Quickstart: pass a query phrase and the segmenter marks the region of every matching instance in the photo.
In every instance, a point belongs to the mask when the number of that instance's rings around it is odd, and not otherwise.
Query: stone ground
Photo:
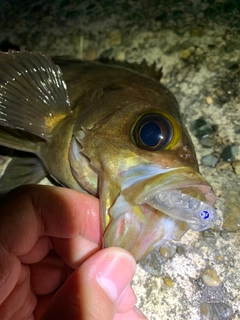
[[[212,185],[217,195],[216,206],[219,216],[227,217],[225,231],[209,230],[204,233],[189,232],[178,242],[171,242],[159,252],[155,251],[140,264],[133,283],[138,299],[138,305],[149,320],[181,320],[240,319],[240,273],[239,232],[229,232],[240,228],[240,65],[240,5],[238,1],[211,1],[193,0],[185,1],[161,0],[145,1],[141,0],[57,1],[29,1],[3,0],[0,9],[0,41],[7,40],[25,49],[33,50],[52,55],[74,56],[86,60],[92,60],[102,57],[141,62],[144,58],[150,64],[155,61],[159,67],[163,66],[163,81],[173,92],[179,101],[183,117],[193,139],[200,165],[200,171]],[[0,157],[0,164],[2,171],[8,158]],[[206,269],[214,269],[206,281]]]

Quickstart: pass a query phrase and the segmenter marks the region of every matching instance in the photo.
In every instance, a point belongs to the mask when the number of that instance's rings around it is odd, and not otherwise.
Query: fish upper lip
[[[215,202],[216,198],[211,186],[200,174],[189,167],[179,167],[168,172],[159,174],[153,177],[146,179],[135,184],[123,190],[122,189],[122,194],[126,200],[134,205],[138,205],[144,203],[158,193],[162,191],[173,190],[177,190],[191,187],[199,190],[198,195],[202,194],[204,198],[205,202],[212,206]],[[187,194],[189,192],[183,192]]]
[[[188,191],[184,192],[186,191],[183,189],[192,188],[196,189],[195,195],[195,199],[196,198],[201,195],[205,197],[204,198],[205,202],[211,205],[215,204],[215,195],[210,185],[205,181],[200,181],[196,179],[193,180],[186,180],[180,183],[178,182],[170,184],[169,185],[159,186],[146,193],[141,195],[142,196],[138,198],[140,204],[143,202],[145,202],[154,196],[162,192],[174,190],[181,190],[183,194],[188,194]],[[141,198],[142,200],[139,199]]]

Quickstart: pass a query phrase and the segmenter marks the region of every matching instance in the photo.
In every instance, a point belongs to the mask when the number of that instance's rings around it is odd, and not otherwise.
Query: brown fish
[[[156,247],[171,239],[179,239],[189,227],[195,230],[204,230],[216,222],[216,213],[212,206],[215,200],[215,196],[210,186],[200,174],[192,142],[181,120],[178,104],[172,93],[163,84],[147,75],[159,78],[160,72],[154,72],[154,66],[145,75],[129,68],[98,63],[59,59],[54,62],[44,55],[25,51],[10,51],[6,53],[0,53],[0,145],[28,152],[25,157],[14,157],[0,180],[0,192],[5,192],[21,184],[38,182],[48,173],[61,184],[67,187],[93,194],[100,197],[104,246],[120,246],[130,251],[138,261]]]

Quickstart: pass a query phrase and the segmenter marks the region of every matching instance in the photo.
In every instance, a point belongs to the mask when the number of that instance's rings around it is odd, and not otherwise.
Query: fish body
[[[216,222],[216,213],[212,207],[216,198],[210,186],[200,175],[193,145],[180,116],[178,103],[173,94],[159,81],[128,68],[93,62],[89,63],[75,60],[56,59],[55,63],[45,55],[23,51],[10,51],[6,53],[0,53],[0,145],[32,153],[38,157],[13,158],[0,181],[0,192],[5,192],[22,183],[36,183],[48,174],[64,186],[92,194],[100,198],[104,246],[120,246],[130,251],[138,261],[156,247],[171,239],[179,239],[188,229],[203,230]]]

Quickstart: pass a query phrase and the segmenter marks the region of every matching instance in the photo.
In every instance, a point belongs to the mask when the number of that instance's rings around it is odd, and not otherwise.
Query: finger
[[[19,275],[19,277],[13,291],[12,291],[0,306],[0,319],[26,319],[31,316],[36,305],[37,301],[35,294],[30,290],[29,291],[30,285],[30,274],[28,266],[22,266]]]
[[[51,238],[47,236],[43,236],[39,238],[32,249],[27,254],[19,256],[21,262],[26,264],[30,264],[38,262],[46,256],[50,250],[54,249],[69,266],[75,269],[84,261],[100,249],[102,247],[97,243],[95,243],[87,239],[80,235],[73,238],[67,239],[56,238],[54,237]]]
[[[101,249],[100,245],[89,240],[84,238],[83,236],[79,235],[79,236],[69,239],[67,239],[53,238],[53,245],[54,249],[69,266],[75,269],[82,264],[82,262],[89,258],[91,256],[99,250]]]
[[[55,295],[41,320],[57,319],[66,320],[77,320],[81,319],[88,320],[112,320],[117,311],[133,277],[136,269],[136,263],[132,256],[124,250],[120,248],[107,248],[96,253],[82,264],[67,280]],[[129,311],[132,307],[132,298],[129,304]],[[125,309],[128,309],[125,304]]]
[[[133,308],[137,301],[136,296],[131,286],[129,284],[129,286],[125,291],[120,304],[119,305],[117,311],[119,313],[126,313],[131,308]]]
[[[66,265],[58,255],[52,250],[48,255],[39,262],[38,263],[29,265],[31,273],[31,284],[32,288],[37,295],[46,295],[51,293],[61,286],[70,275],[74,271],[70,267]]]
[[[91,196],[67,189],[47,186],[28,185],[16,189],[1,198],[0,219],[0,268],[1,272],[0,281],[0,303],[5,299],[16,283],[19,275],[21,265],[18,256],[23,256],[27,260],[27,256],[42,235],[62,238],[72,238],[80,234],[80,235],[96,244],[99,248],[101,244],[100,222],[99,209],[99,203],[97,199]],[[32,257],[38,250],[38,255],[42,257],[51,246],[48,241],[44,241],[36,248],[35,253],[31,251]],[[15,199],[14,203],[11,198]],[[39,248],[43,251],[39,252]]]
[[[116,319],[128,319],[132,320],[139,319],[146,319],[137,308],[134,307],[134,306],[136,302],[136,296],[132,288],[129,286],[125,291],[121,302],[117,310],[118,314],[116,315]],[[36,319],[39,319],[40,315],[42,314],[49,304],[53,296],[52,294],[46,295],[47,291],[51,293],[51,290],[46,290],[45,286],[43,291],[42,288],[42,282],[35,292],[38,294],[44,294],[44,296],[39,297],[38,300],[38,305],[34,312],[35,314]],[[60,278],[60,280],[62,278],[62,270],[56,269],[58,270],[54,270],[54,274],[52,275],[53,279]],[[47,288],[49,288],[49,282],[46,283]],[[38,272],[37,267],[34,271],[38,274]],[[33,277],[31,274],[31,278],[34,278],[34,274]],[[59,280],[58,285],[60,285],[60,281]],[[61,273],[60,277],[57,276]]]
[[[39,320],[44,313],[45,311],[48,307],[54,296],[54,293],[51,293],[51,294],[40,296],[38,298],[38,302],[33,314],[35,320]]]
[[[53,249],[53,245],[52,240],[50,237],[46,236],[41,236],[36,242],[31,250],[27,253],[23,255],[19,256],[21,262],[27,264],[35,263],[41,260],[47,255],[49,251]]]
[[[27,185],[18,188],[9,193],[1,199],[0,230],[1,237],[10,250],[19,255],[27,254],[41,235],[45,235],[53,237],[66,238],[71,238],[80,234],[89,240],[95,243],[101,243],[99,204],[98,200],[92,196],[68,189],[56,187],[33,185]],[[11,198],[15,199],[14,203]]]
[[[134,308],[125,313],[118,313],[114,316],[113,320],[147,320],[147,319],[143,313],[138,309],[135,306]]]

